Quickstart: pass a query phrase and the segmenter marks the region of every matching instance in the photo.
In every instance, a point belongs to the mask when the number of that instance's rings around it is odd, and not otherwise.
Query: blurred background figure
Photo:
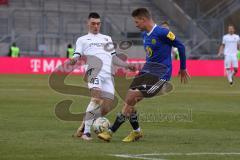
[[[175,47],[173,47],[172,50],[172,59],[175,60],[179,60],[180,59],[178,49]],[[164,21],[161,23],[161,27],[165,28],[169,30],[170,30],[170,26],[168,21]]]
[[[240,47],[240,40],[239,35],[235,34],[235,29],[234,25],[230,24],[228,26],[228,33],[225,35],[224,35],[222,39],[222,43],[219,49],[218,56],[222,56],[220,55],[224,54],[224,63],[228,80],[231,86],[233,83],[233,77],[237,74],[238,70],[238,50]],[[232,69],[233,67],[233,71]]]
[[[237,54],[237,57],[240,62],[240,49]]]
[[[71,44],[68,44],[66,54],[67,59],[68,58],[72,58],[74,53],[74,50]]]
[[[173,47],[172,50],[172,58],[175,60],[180,60],[178,49],[175,47]]]
[[[169,26],[169,22],[167,21],[163,21],[161,25],[164,29],[165,28],[169,29],[170,27]]]
[[[17,46],[15,42],[13,43],[12,44],[9,49],[9,57],[16,58],[20,56],[20,50],[18,46]]]

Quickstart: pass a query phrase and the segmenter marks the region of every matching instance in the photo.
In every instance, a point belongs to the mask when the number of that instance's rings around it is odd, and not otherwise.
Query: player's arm
[[[76,63],[80,58],[83,52],[83,45],[81,40],[79,38],[76,43],[76,49],[75,50],[72,58],[70,58],[70,64],[72,65],[76,64]]]
[[[219,48],[218,55],[219,56],[221,56],[223,53],[225,46],[225,37],[223,37],[222,43]]]
[[[179,41],[175,36],[175,40],[174,38],[172,45],[173,43],[173,46],[177,48],[179,53],[180,62],[180,66],[179,75],[181,79],[181,82],[186,83],[187,83],[190,77],[187,71],[186,66],[186,58],[185,47],[181,41]]]
[[[132,64],[130,64],[124,61],[120,58],[118,56],[115,51],[114,53],[113,51],[112,56],[113,56],[112,59],[113,64],[118,66],[121,67],[132,70],[133,71],[137,70],[136,69],[134,65]]]
[[[120,57],[116,52],[114,49],[111,54],[112,56],[112,62],[113,64],[118,66],[121,67],[134,71],[136,70],[135,66],[132,64],[130,64],[126,62],[120,58],[118,57]],[[109,37],[109,42],[112,43],[113,43],[111,37]],[[125,57],[124,60],[126,57],[125,55]]]
[[[240,37],[238,35],[238,49],[240,52]]]
[[[162,33],[162,37],[164,37],[164,40],[172,46],[176,47],[178,49],[180,61],[180,68],[179,73],[181,80],[181,82],[187,83],[189,78],[190,78],[190,77],[187,71],[186,66],[186,60],[185,47],[181,41],[175,36],[175,34],[167,29],[164,29]]]
[[[218,55],[219,56],[221,56],[223,53],[224,47],[225,49],[225,44],[221,44],[219,48]]]

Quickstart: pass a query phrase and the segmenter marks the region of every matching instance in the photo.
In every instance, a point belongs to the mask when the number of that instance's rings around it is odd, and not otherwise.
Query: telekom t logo
[[[39,72],[39,69],[41,69],[41,60],[39,59],[31,59],[30,62],[31,67],[33,70],[31,71],[35,72]]]

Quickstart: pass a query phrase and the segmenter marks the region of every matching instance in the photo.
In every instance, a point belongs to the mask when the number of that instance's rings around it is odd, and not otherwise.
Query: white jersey
[[[227,34],[223,36],[223,42],[222,42],[225,46],[224,51],[224,55],[227,56],[236,56],[238,51],[238,45],[240,42],[240,40],[239,35],[234,34],[230,35],[231,34]]]
[[[112,42],[112,40],[110,36],[104,35],[99,33],[97,34],[88,33],[88,34],[78,38],[76,44],[76,46],[75,53],[79,53],[79,54],[87,56],[87,64],[91,66],[90,68],[95,68],[99,69],[99,75],[105,76],[110,74],[111,76],[112,72],[112,54],[115,53],[114,46]],[[100,61],[102,65],[100,67],[99,62]],[[91,57],[93,58],[88,58]]]

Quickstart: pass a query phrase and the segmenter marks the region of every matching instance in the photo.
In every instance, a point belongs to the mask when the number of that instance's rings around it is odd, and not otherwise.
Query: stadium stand
[[[216,51],[219,46],[222,37],[225,32],[225,26],[230,23],[235,25],[238,33],[240,28],[239,23],[238,23],[240,19],[239,15],[240,11],[240,0],[213,0],[209,1],[199,0],[193,0],[189,1],[185,0],[174,0],[175,3],[180,6],[183,11],[192,18],[192,21],[196,23],[199,28],[207,35],[207,39],[203,39],[194,47],[193,45],[191,52],[198,52],[198,54],[202,54],[203,51],[208,54],[203,56],[199,55],[197,55],[203,58],[209,58],[213,57],[214,58],[215,57],[210,54],[212,53],[216,53]]]
[[[219,43],[220,38],[224,32],[224,22],[236,12],[239,8],[238,0],[231,0],[231,3],[226,0],[214,0],[210,2],[199,0],[187,1],[189,0],[161,0],[157,1],[139,0],[68,0],[9,0],[8,5],[0,6],[0,54],[3,55],[7,53],[8,47],[12,42],[16,42],[21,49],[24,55],[29,56],[56,56],[65,57],[65,48],[68,43],[74,44],[78,36],[86,33],[85,19],[90,11],[98,11],[102,16],[102,33],[108,34],[112,36],[114,41],[118,42],[122,40],[131,40],[136,44],[129,52],[131,57],[140,57],[144,56],[144,52],[138,46],[141,42],[139,34],[132,21],[130,16],[132,9],[139,7],[146,7],[150,9],[156,22],[159,24],[165,20],[169,21],[171,25],[171,29],[185,42],[191,57],[204,57],[203,54],[209,55],[215,51]],[[216,9],[227,5],[221,13]],[[175,10],[179,17],[177,17],[167,10],[171,11]],[[220,22],[211,23],[215,20],[220,17],[222,17]],[[234,10],[225,14],[227,10],[234,6]],[[212,28],[207,28],[210,22]],[[219,29],[215,29],[217,24]]]

